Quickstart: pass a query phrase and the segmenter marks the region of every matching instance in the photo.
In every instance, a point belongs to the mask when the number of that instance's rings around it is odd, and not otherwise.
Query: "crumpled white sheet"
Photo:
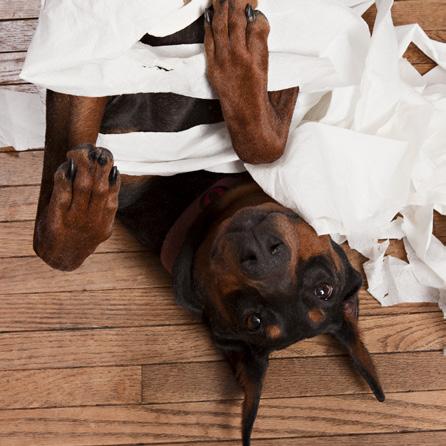
[[[432,235],[433,210],[446,215],[446,44],[430,40],[418,25],[394,27],[391,16],[392,0],[376,0],[378,13],[372,37],[360,16],[374,0],[259,0],[259,7],[271,22],[269,85],[271,91],[299,84],[301,90],[294,116],[285,155],[272,165],[244,166],[268,194],[298,212],[321,234],[329,233],[336,241],[346,240],[369,259],[364,266],[370,291],[384,306],[404,302],[435,301],[446,312],[446,247]],[[210,0],[193,0],[184,7],[183,0],[47,0],[22,73],[23,78],[40,86],[67,93],[90,96],[143,92],[172,92],[202,98],[213,98],[213,93],[205,77],[205,61],[202,45],[148,48],[137,42],[143,34],[166,35],[183,28],[194,21],[208,4]],[[196,127],[177,134],[141,133],[122,135],[100,135],[98,144],[111,149],[121,172],[135,174],[171,174],[187,170],[205,169],[230,172],[243,168],[233,151],[224,124]],[[402,56],[412,41],[440,66],[422,77]],[[385,254],[390,238],[404,239],[409,263]]]

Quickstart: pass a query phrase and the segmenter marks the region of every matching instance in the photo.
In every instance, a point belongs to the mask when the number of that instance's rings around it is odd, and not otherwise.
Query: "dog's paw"
[[[97,148],[91,145],[84,145],[67,152],[67,160],[57,170],[54,176],[54,183],[52,195],[48,207],[43,213],[40,221],[36,223],[35,240],[35,250],[50,266],[63,270],[73,270],[82,264],[86,257],[93,253],[97,246],[110,237],[115,216],[118,206],[118,196],[120,185],[120,175],[113,163],[113,156],[107,149]]]
[[[257,2],[246,3],[246,0],[213,0],[213,7],[208,9],[205,14],[205,48],[207,60],[208,79],[219,96],[225,99],[229,94],[234,99],[242,100],[248,96],[254,97],[266,90],[268,65],[268,50],[267,41],[270,28],[268,21],[262,13],[254,9]]]

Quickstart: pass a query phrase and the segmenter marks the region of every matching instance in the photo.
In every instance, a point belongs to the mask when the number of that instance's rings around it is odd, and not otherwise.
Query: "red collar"
[[[187,234],[192,226],[199,216],[208,206],[216,201],[224,195],[231,188],[240,183],[240,176],[229,176],[219,180],[215,183],[192,202],[181,215],[168,232],[162,246],[160,255],[161,263],[168,272],[172,273],[175,261],[186,239]]]

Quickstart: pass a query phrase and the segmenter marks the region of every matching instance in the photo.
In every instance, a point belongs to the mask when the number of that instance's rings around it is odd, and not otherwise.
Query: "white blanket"
[[[365,266],[370,291],[384,306],[402,302],[435,301],[446,311],[446,248],[432,233],[433,210],[446,214],[446,44],[430,40],[418,25],[394,27],[391,16],[392,0],[377,0],[378,13],[372,37],[360,15],[375,1],[347,0],[259,0],[259,6],[271,23],[269,89],[275,90],[298,85],[301,91],[296,108],[285,155],[272,165],[243,166],[232,149],[228,132],[223,124],[201,125],[179,133],[134,133],[122,135],[99,135],[98,144],[111,150],[122,173],[168,175],[198,169],[233,172],[246,168],[268,194],[298,212],[321,234],[330,233],[336,241],[346,240],[369,259]],[[46,0],[22,74],[22,78],[41,87],[77,95],[94,96],[144,92],[172,92],[199,98],[212,98],[213,94],[205,75],[205,61],[202,44],[151,48],[137,42],[146,33],[161,36],[170,34],[192,23],[209,4],[209,0],[193,0],[185,6],[182,0]],[[32,138],[23,137],[23,129],[15,133],[14,108],[21,102],[24,109],[28,100],[43,112],[39,97],[16,100],[16,94],[1,92],[0,100],[0,138],[20,149],[43,145],[42,119],[37,129],[30,114],[26,125],[34,131]],[[402,56],[412,41],[440,65],[422,77]],[[403,238],[410,263],[384,255],[390,238]]]

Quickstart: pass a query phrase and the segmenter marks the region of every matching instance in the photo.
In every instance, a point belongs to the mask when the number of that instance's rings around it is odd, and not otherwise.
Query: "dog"
[[[184,30],[162,39],[146,35],[141,42],[152,45],[204,42],[209,80],[219,100],[201,100],[170,94],[144,94],[106,98],[76,97],[49,91],[47,95],[47,126],[43,174],[34,235],[34,250],[52,268],[68,271],[78,268],[98,245],[110,237],[116,215],[143,244],[159,255],[164,265],[172,274],[176,299],[179,304],[202,317],[217,347],[223,352],[244,392],[242,412],[242,437],[244,446],[249,446],[270,353],[324,332],[333,335],[347,350],[356,369],[366,381],[379,401],[384,401],[384,394],[371,358],[358,333],[358,292],[362,283],[361,275],[352,267],[342,249],[327,236],[320,236],[296,214],[268,197],[247,173],[228,175],[201,171],[166,177],[132,177],[119,174],[109,150],[94,146],[99,132],[120,133],[132,131],[180,131],[199,124],[225,121],[238,157],[248,163],[271,163],[283,154],[298,93],[297,88],[267,93],[269,23],[263,14],[241,0],[214,0],[213,5],[201,18]]]

